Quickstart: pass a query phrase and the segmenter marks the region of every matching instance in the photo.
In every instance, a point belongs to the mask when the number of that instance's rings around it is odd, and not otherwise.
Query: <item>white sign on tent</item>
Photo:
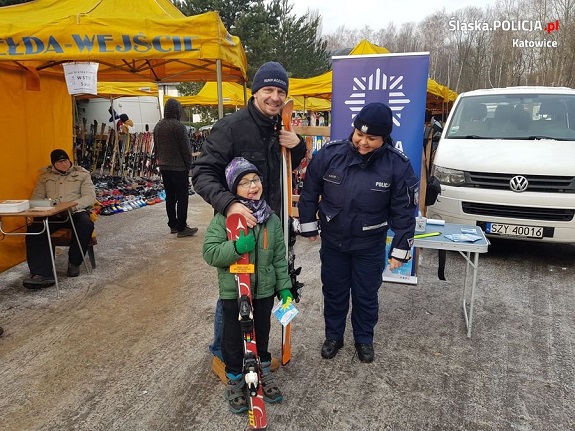
[[[79,94],[92,94],[97,95],[97,73],[99,64],[95,62],[71,62],[63,64],[68,93],[72,95]]]

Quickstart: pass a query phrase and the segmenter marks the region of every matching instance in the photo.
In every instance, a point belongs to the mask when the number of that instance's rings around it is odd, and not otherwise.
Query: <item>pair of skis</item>
[[[293,196],[291,152],[282,146],[281,148],[282,154],[282,217],[284,236],[284,241],[286,245],[286,257],[288,265],[288,270],[292,284],[291,291],[293,298],[296,303],[300,301],[300,291],[304,284],[297,281],[297,276],[301,273],[301,268],[295,268],[295,256],[294,247],[297,234],[294,227],[293,208]],[[282,329],[281,364],[286,365],[291,359],[291,323],[281,327]],[[291,130],[291,119],[293,111],[293,100],[289,99],[284,105],[281,115],[283,128],[286,130]]]

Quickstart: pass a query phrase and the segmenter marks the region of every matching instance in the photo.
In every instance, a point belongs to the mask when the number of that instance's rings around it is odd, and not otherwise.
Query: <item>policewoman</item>
[[[410,252],[415,226],[415,211],[418,205],[419,181],[408,158],[394,146],[390,136],[392,129],[392,110],[384,103],[370,103],[361,110],[354,120],[354,129],[348,140],[330,142],[320,149],[308,166],[298,206],[302,236],[317,240],[321,227],[321,275],[324,300],[325,339],[321,351],[322,358],[332,359],[343,345],[350,294],[352,303],[351,318],[355,347],[360,361],[368,363],[374,360],[373,338],[375,326],[378,320],[378,290],[382,282],[382,273],[387,258],[390,269],[395,269],[411,259]],[[388,227],[395,232],[388,257],[384,256]]]

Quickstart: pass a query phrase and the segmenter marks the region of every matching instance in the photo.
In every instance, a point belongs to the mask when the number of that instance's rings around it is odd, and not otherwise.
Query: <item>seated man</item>
[[[95,200],[95,187],[87,170],[81,167],[72,165],[67,153],[61,149],[57,149],[51,152],[51,164],[41,170],[36,186],[30,199],[52,199],[58,202],[77,202],[77,207],[74,208],[73,219],[83,251],[80,252],[77,241],[73,240],[69,249],[68,264],[68,276],[75,277],[79,275],[80,267],[83,261],[83,256],[87,251],[90,239],[95,225],[91,220],[89,211]],[[22,282],[24,286],[31,289],[39,289],[51,286],[55,284],[47,235],[43,233],[38,235],[26,235],[27,260],[31,276]],[[62,215],[58,223],[58,217],[50,218],[50,231],[54,232],[60,228],[71,227],[70,221],[62,222],[66,215]],[[44,224],[36,222],[28,226],[28,232],[41,232]]]

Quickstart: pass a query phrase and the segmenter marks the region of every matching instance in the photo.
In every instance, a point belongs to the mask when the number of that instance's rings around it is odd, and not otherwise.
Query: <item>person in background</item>
[[[321,274],[324,303],[325,339],[321,351],[322,358],[332,359],[343,345],[350,294],[352,303],[351,320],[356,351],[360,361],[367,363],[374,361],[373,339],[375,326],[378,320],[378,290],[381,284],[385,261],[384,255],[388,228],[394,231],[389,257],[389,266],[392,270],[409,261],[415,226],[415,211],[418,206],[419,181],[408,158],[394,146],[390,136],[392,129],[392,110],[384,103],[370,103],[362,108],[354,120],[354,128],[348,140],[330,142],[321,148],[313,157],[308,167],[298,206],[302,236],[317,240],[321,226]],[[319,227],[316,214],[319,214]]]
[[[90,210],[96,199],[95,188],[89,172],[83,168],[72,164],[67,153],[61,149],[55,149],[50,153],[51,164],[42,169],[31,197],[32,200],[51,199],[57,202],[77,202],[75,210],[72,216],[82,250],[80,251],[77,241],[71,241],[68,254],[68,276],[73,277],[79,276],[81,265],[94,229],[94,224],[90,217]],[[23,285],[30,289],[39,289],[51,286],[55,284],[47,234],[32,234],[42,232],[44,225],[38,221],[28,225],[27,231],[31,235],[26,235],[26,245],[27,261],[31,276],[23,281]],[[71,227],[71,221],[64,222],[60,214],[49,219],[51,233],[65,227]]]
[[[133,127],[134,125],[133,121],[129,118],[127,114],[123,113],[119,117],[117,124],[117,129],[120,134],[128,134],[130,130],[130,127]]]
[[[229,267],[239,259],[242,254],[249,253],[249,262],[255,264],[256,273],[251,275],[251,283],[254,326],[258,354],[261,364],[261,379],[264,401],[272,403],[281,401],[283,397],[271,374],[271,355],[268,350],[271,312],[276,294],[280,296],[285,303],[293,298],[290,292],[291,280],[289,275],[281,220],[271,209],[263,198],[262,175],[255,166],[242,157],[235,157],[226,168],[225,174],[229,191],[237,196],[238,201],[251,210],[256,222],[247,235],[242,232],[237,240],[227,240],[226,217],[220,213],[216,213],[207,230],[203,246],[203,257],[208,264],[218,268],[219,294],[223,311],[223,335],[222,350],[227,380],[226,397],[230,412],[241,413],[248,409],[247,405],[244,376],[242,372],[244,355],[243,346],[243,337],[239,320],[238,291],[234,274],[230,273]]]
[[[254,76],[252,87],[252,96],[248,102],[247,107],[221,119],[213,126],[203,145],[201,156],[194,163],[192,169],[192,179],[194,190],[220,214],[225,215],[239,213],[245,216],[249,227],[255,227],[256,219],[251,210],[239,201],[238,197],[228,189],[225,177],[225,167],[236,157],[243,157],[256,166],[266,185],[263,197],[277,215],[282,215],[281,158],[281,146],[291,151],[292,166],[295,170],[306,153],[305,141],[294,132],[282,129],[281,110],[287,98],[289,82],[287,73],[281,64],[276,62],[267,62],[260,67]],[[221,300],[217,301],[214,324],[214,340],[209,349],[214,356],[212,364],[215,373],[224,381],[221,349],[222,315]],[[280,365],[278,360],[272,357],[272,370],[276,370]]]
[[[166,195],[166,210],[168,218],[168,225],[172,234],[177,234],[177,238],[193,236],[199,228],[187,226],[187,222],[189,195],[189,174],[192,164],[192,151],[186,127],[180,120],[184,112],[181,104],[177,99],[171,98],[166,101],[164,109],[164,118],[157,123],[153,131],[153,136],[157,159]]]

